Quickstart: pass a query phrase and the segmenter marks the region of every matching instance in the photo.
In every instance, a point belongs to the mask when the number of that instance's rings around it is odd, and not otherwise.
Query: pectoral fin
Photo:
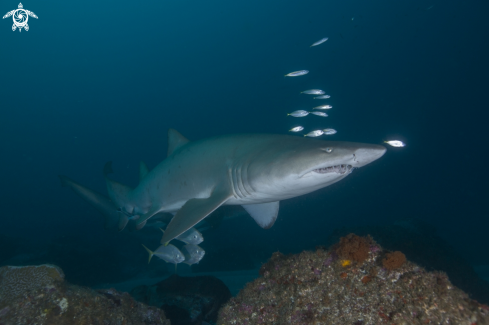
[[[227,190],[215,190],[208,199],[198,199],[196,198],[188,200],[183,206],[175,215],[169,224],[165,231],[161,242],[166,243],[183,233],[195,225],[228,200],[233,195],[231,191]]]
[[[250,215],[257,223],[261,228],[267,229],[271,228],[276,220],[279,210],[279,201],[274,202],[249,205],[241,205]]]

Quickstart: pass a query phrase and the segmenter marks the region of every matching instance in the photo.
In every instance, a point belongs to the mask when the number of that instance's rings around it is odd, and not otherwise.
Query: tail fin
[[[149,249],[144,245],[142,245],[146,250],[149,254],[148,264],[150,263],[151,259],[154,254],[154,252]]]
[[[105,229],[115,229],[119,231],[123,230],[127,224],[128,220],[127,216],[118,212],[116,206],[105,196],[97,192],[91,190],[77,183],[69,178],[65,176],[60,175],[59,177],[61,181],[62,187],[70,187],[73,191],[90,204],[101,213],[102,213],[105,219]]]
[[[108,177],[108,173],[109,174],[113,173],[112,164],[111,160],[104,165],[103,171],[106,182],[108,193],[110,198],[117,208],[124,208],[127,212],[131,213],[134,209],[134,205],[130,203],[128,199],[129,195],[132,190],[131,188],[127,186],[113,180]]]

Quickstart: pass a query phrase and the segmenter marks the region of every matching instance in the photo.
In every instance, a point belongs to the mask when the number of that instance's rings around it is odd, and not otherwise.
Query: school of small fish
[[[324,112],[314,111],[310,113],[313,114],[317,116],[326,117],[329,115],[325,113]]]
[[[288,77],[292,77],[301,76],[308,74],[310,72],[307,70],[299,70],[301,71],[297,71],[289,73],[284,76]]]
[[[306,94],[319,95],[323,95],[326,93],[322,90],[318,89],[309,89],[311,90],[306,90],[300,93]]]
[[[296,126],[298,127],[294,127],[288,131],[292,132],[299,132],[303,130],[305,128],[301,126]]]
[[[161,259],[168,263],[177,264],[183,262],[185,259],[184,255],[178,248],[173,245],[169,244],[170,245],[162,245],[155,250],[154,252],[147,248],[146,246],[142,245],[146,250],[149,254],[148,264],[150,263],[152,256],[156,256]]]
[[[393,147],[404,147],[405,145],[406,144],[401,141],[397,140],[391,140],[387,141],[384,141],[384,143],[386,143]]]
[[[175,264],[175,270],[178,263],[185,263],[189,265],[198,264],[200,260],[204,257],[205,251],[198,245],[204,241],[203,235],[195,228],[191,228],[174,239],[178,240],[186,244],[180,249],[171,244],[161,242],[162,245],[158,247],[155,251],[152,251],[144,245],[142,245],[149,254],[148,264],[150,262],[152,257],[155,256],[163,260],[168,263]],[[164,229],[160,229],[164,234]]]
[[[332,96],[328,95],[321,95],[323,96],[314,97],[314,99],[328,99]]]
[[[288,115],[295,117],[304,117],[308,115],[309,113],[308,111],[302,110],[297,110],[291,113],[288,113]]]
[[[190,228],[190,229],[180,235],[174,238],[176,239],[183,242],[187,244],[192,244],[197,245],[203,242],[204,239],[202,234],[196,229],[194,228]],[[160,229],[163,233],[164,233],[164,229]],[[164,241],[160,243],[164,244]]]
[[[310,132],[303,136],[306,137],[316,137],[324,134],[324,131],[322,130],[315,130]]]
[[[321,106],[317,106],[312,109],[330,109],[333,107],[330,105],[319,105]]]
[[[193,244],[188,244],[184,246],[183,245],[182,251],[186,259],[182,262],[189,265],[198,264],[205,254],[205,252],[200,246]]]
[[[327,41],[328,39],[328,37],[324,38],[322,38],[322,39],[312,44],[311,47],[313,47],[321,44]]]
[[[328,117],[328,114],[318,111],[297,110],[287,114],[288,116],[297,117],[304,117],[310,114],[322,117]],[[326,95],[324,90],[318,89],[309,89],[301,92],[301,94],[312,95],[320,95],[312,99],[328,99],[332,96]],[[323,130],[315,130],[311,131],[304,135],[306,137],[317,137],[323,135],[332,135],[336,133],[336,130],[332,129],[325,129]],[[300,70],[289,73],[284,76],[288,77],[292,77],[303,76],[310,72],[307,70]],[[325,37],[313,43],[310,47],[314,47],[319,45],[327,41],[329,38]],[[330,105],[320,105],[312,108],[318,110],[323,110],[330,109],[333,107]],[[291,132],[300,132],[304,130],[304,126],[295,126],[288,131]]]
[[[322,117],[328,117],[328,114],[320,111],[315,111],[297,110],[287,114],[288,116],[297,117],[304,117],[310,114]],[[333,135],[337,133],[336,129],[329,128],[321,130],[314,130],[309,132],[304,135],[306,137],[317,137],[323,135]],[[312,95],[320,95],[312,99],[328,99],[332,96],[325,94],[324,90],[318,89],[309,89],[301,92],[301,94]],[[310,72],[307,70],[301,70],[297,71],[291,72],[285,75],[287,77],[293,77],[304,76]],[[399,140],[391,140],[387,141],[383,142],[393,147],[404,147],[405,143]],[[314,107],[313,106],[313,110],[327,110],[332,108],[332,105],[327,104]],[[324,43],[328,40],[328,37],[325,37],[313,43],[310,47],[314,47]],[[291,132],[300,132],[304,130],[304,126],[295,126],[288,131]]]
[[[337,131],[333,129],[329,128],[327,129],[323,129],[324,134],[327,135],[332,135],[337,133]]]

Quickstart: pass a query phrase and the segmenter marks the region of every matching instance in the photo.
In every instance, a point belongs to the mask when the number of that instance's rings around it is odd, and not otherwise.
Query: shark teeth
[[[339,165],[321,168],[316,169],[312,170],[317,173],[324,174],[331,173],[348,174],[352,172],[353,168],[351,165],[345,165],[341,164],[343,165]]]

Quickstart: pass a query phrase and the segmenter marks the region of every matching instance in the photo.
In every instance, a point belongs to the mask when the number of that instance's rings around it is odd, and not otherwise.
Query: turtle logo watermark
[[[29,29],[29,25],[27,24],[28,20],[28,16],[30,16],[37,19],[39,17],[32,12],[24,9],[22,3],[19,3],[18,8],[9,12],[3,16],[3,19],[7,18],[11,16],[13,17],[13,20],[12,31],[14,31],[18,28],[20,33],[23,27],[27,32]]]

